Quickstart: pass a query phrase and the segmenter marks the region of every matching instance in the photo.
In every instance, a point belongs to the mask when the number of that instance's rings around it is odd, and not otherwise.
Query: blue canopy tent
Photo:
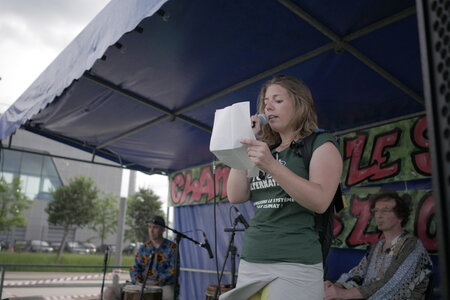
[[[145,1],[112,1],[56,59],[0,119],[2,141],[20,127],[59,140],[133,168],[148,172],[170,172],[212,161],[213,157],[208,148],[215,110],[240,101],[251,101],[253,112],[258,89],[262,82],[275,73],[287,73],[299,76],[311,87],[315,99],[321,127],[335,132],[424,112],[420,57],[414,1],[348,1],[344,3],[333,1],[167,1]]]
[[[0,118],[0,139],[6,142],[19,127],[92,153],[94,162],[96,156],[104,157],[125,167],[151,173],[169,174],[176,171],[212,162],[215,158],[208,150],[215,110],[242,101],[251,101],[251,111],[256,112],[256,98],[260,84],[278,72],[301,77],[312,90],[321,127],[340,133],[425,113],[425,107],[418,25],[415,2],[411,0],[362,0],[358,1],[304,0],[219,0],[211,1],[153,0],[112,0],[105,8],[55,60]],[[186,229],[179,211],[177,229]]]

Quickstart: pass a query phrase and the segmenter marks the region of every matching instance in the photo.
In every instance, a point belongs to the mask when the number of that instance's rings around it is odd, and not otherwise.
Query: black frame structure
[[[450,250],[450,125],[450,50],[450,20],[449,16],[450,8],[450,0],[440,1],[417,0],[417,11],[420,40],[425,100],[428,123],[428,137],[430,141],[429,148],[432,164],[433,195],[436,209],[439,256],[439,265],[441,276],[441,299],[450,299],[448,283],[450,266],[449,256]]]

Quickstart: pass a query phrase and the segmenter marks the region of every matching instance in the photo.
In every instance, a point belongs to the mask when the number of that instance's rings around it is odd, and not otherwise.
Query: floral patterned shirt
[[[393,240],[390,246],[383,251],[383,247],[385,240],[381,240],[376,243],[368,254],[361,260],[359,264],[347,273],[342,274],[337,282],[346,287],[357,287],[365,299],[422,299],[428,283],[428,279],[432,269],[432,264],[429,256],[421,241],[410,234],[403,233]]]
[[[135,264],[131,267],[130,274],[131,280],[133,284],[142,283],[145,277],[145,272],[153,253],[154,257],[151,270],[148,272],[147,281],[153,281],[159,286],[169,285],[174,283],[175,268],[176,262],[176,244],[170,240],[164,239],[159,248],[156,248],[151,241],[145,242],[140,248],[135,257]]]

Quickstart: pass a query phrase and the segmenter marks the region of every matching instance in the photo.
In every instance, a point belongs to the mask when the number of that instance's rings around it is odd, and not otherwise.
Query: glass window
[[[4,179],[5,179],[6,182],[12,182],[14,175],[13,173],[6,173],[6,172],[2,174]]]
[[[47,156],[16,151],[4,150],[3,163],[3,173],[1,173],[7,182],[12,182],[13,176],[20,176],[22,188],[24,193],[29,199],[44,200],[51,200],[52,198],[50,192],[57,187],[63,185],[60,179],[52,158]]]
[[[22,156],[21,152],[8,150],[3,150],[1,154],[3,156],[1,160],[2,167],[2,171],[5,172],[13,173],[18,174],[20,165],[21,157]]]
[[[36,175],[40,176],[42,172],[42,165],[43,161],[42,156],[34,155],[36,154],[23,153],[23,154],[20,171],[22,175]]]
[[[39,194],[40,189],[40,177],[36,176],[25,176],[21,176],[23,189],[23,191],[27,196],[30,199],[35,199],[38,194]],[[24,177],[27,179],[25,180],[24,181],[22,178]]]
[[[42,169],[42,175],[45,177],[57,177],[59,182],[59,177],[54,164],[53,160],[49,157],[44,157]]]

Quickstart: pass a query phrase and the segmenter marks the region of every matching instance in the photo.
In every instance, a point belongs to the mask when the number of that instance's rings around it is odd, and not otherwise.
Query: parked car
[[[61,242],[57,241],[59,242],[54,241],[50,241],[49,244],[54,250],[55,251],[59,251],[60,245],[61,247]]]
[[[131,255],[135,255],[139,248],[142,244],[141,242],[132,242],[123,249],[123,253],[126,254]]]
[[[82,246],[88,249],[89,249],[89,253],[96,253],[96,249],[97,250],[95,245],[91,243],[86,242],[82,242],[84,243],[81,243],[81,247]]]
[[[97,248],[97,253],[105,253],[106,251],[107,248],[109,252],[110,253],[115,253],[116,249],[116,246],[114,245],[102,245],[98,247]]]
[[[28,251],[28,242],[24,240],[15,240],[13,245],[15,253],[16,252]]]
[[[0,240],[0,250],[2,251],[6,251],[8,250],[10,246],[10,242],[6,240],[2,240],[1,242]]]
[[[39,240],[31,240],[28,247],[29,251],[34,252],[53,252],[54,250],[54,248],[49,245],[48,242]]]
[[[83,254],[89,254],[90,252],[90,250],[77,242],[66,242],[65,250],[68,252],[72,253]]]

